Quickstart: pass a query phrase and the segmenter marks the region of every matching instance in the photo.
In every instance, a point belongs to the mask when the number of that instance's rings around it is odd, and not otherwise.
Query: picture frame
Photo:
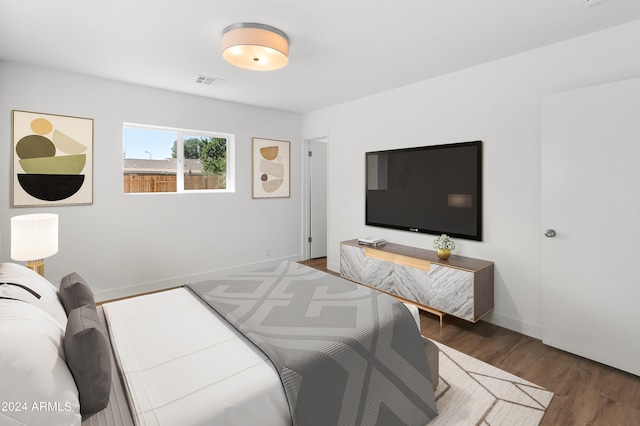
[[[278,140],[266,139],[254,137],[252,140],[252,198],[285,198],[290,197],[290,142]]]
[[[53,114],[13,110],[12,119],[12,207],[60,206],[71,205],[84,205],[93,204],[93,119]]]

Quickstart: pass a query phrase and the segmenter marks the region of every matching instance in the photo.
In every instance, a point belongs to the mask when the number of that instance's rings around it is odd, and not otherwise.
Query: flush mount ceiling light
[[[222,43],[223,58],[232,65],[251,70],[260,70],[264,71],[275,70],[283,67],[288,64],[289,40],[285,33],[273,27],[257,23],[238,23],[226,27],[223,32]]]

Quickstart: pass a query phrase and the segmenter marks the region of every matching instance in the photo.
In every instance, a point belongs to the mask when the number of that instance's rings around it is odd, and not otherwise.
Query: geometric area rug
[[[553,393],[537,385],[434,341],[440,350],[439,364],[440,380],[435,393],[439,415],[430,422],[427,426],[454,425],[477,425],[481,426],[514,425],[539,425],[554,395]]]

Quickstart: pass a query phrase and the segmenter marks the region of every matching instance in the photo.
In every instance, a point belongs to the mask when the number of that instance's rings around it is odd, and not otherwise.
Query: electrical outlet
[[[271,254],[271,249],[270,247],[266,247],[265,250],[265,256],[270,256]]]

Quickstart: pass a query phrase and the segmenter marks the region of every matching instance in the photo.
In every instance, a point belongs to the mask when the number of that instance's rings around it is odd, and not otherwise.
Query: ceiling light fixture
[[[226,27],[223,32],[222,43],[223,58],[231,64],[244,69],[266,71],[279,69],[288,64],[289,40],[285,33],[273,27],[257,23],[238,23]]]

